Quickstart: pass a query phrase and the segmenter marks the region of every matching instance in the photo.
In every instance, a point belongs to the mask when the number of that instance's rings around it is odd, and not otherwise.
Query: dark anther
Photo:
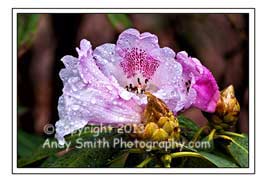
[[[141,85],[140,78],[137,78],[137,83],[138,81],[139,85]]]
[[[127,85],[126,87],[125,87],[128,92],[129,90],[128,86]]]
[[[148,79],[145,79],[145,84],[147,84],[148,83]]]
[[[131,83],[129,86],[130,86],[130,90],[134,89],[133,88]]]

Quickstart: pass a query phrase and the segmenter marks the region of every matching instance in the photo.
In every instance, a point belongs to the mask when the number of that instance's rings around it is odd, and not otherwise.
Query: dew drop
[[[96,99],[92,98],[91,100],[91,104],[96,104]]]
[[[75,111],[76,111],[80,108],[79,105],[72,105],[72,109]]]
[[[108,85],[107,88],[108,90],[112,91],[113,89],[113,87]]]

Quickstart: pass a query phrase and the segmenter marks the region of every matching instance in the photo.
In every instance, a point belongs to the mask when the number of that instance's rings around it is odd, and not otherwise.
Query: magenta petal
[[[189,57],[187,53],[183,51],[184,52],[179,52],[176,57],[177,57],[177,61],[182,65],[183,69],[183,76],[186,82],[190,80],[194,80],[189,82],[192,84],[189,86],[189,90],[194,89],[196,92],[196,99],[192,106],[194,106],[202,110],[203,111],[210,112],[214,112],[216,108],[216,105],[220,95],[219,89],[215,79],[211,72],[204,66],[202,65],[198,59]]]
[[[196,90],[197,94],[197,98],[194,104],[195,107],[199,108],[204,111],[209,112],[214,112],[216,108],[217,102],[219,98],[219,92],[218,87],[214,78],[211,73],[207,70],[205,70],[203,77],[197,80],[193,87]]]

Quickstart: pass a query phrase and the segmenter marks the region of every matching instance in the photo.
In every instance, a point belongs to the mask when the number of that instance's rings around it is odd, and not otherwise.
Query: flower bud
[[[144,138],[149,139],[147,138],[151,138],[154,133],[158,128],[158,125],[156,123],[152,122],[151,122],[147,124],[144,131]]]
[[[178,140],[180,133],[179,124],[177,120],[171,111],[169,111],[167,106],[164,102],[153,95],[149,93],[146,93],[148,102],[144,112],[144,130],[143,132],[139,131],[136,131],[136,135],[132,136],[133,137],[150,141],[150,140],[155,141],[159,141]],[[137,126],[136,129],[138,129]]]
[[[168,139],[168,133],[164,130],[161,128],[160,128],[156,130],[153,134],[151,138],[153,141],[164,141]]]
[[[164,125],[163,128],[167,133],[171,134],[173,131],[176,125],[175,122],[171,121],[167,121]]]
[[[163,127],[166,122],[170,120],[169,119],[168,117],[160,117],[160,119],[159,119],[157,124],[158,124],[159,127]]]
[[[163,155],[161,158],[162,162],[163,162],[164,166],[169,168],[172,160],[172,157],[170,155],[166,154],[167,155]]]
[[[219,99],[217,103],[216,109],[214,113],[204,113],[204,114],[212,125],[216,128],[225,129],[227,129],[233,126],[237,123],[240,111],[240,106],[238,101],[235,96],[234,87],[231,85],[221,91],[221,94]]]

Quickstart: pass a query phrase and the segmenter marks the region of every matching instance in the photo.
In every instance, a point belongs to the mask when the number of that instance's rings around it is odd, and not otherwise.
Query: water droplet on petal
[[[75,111],[79,109],[80,108],[79,105],[72,105],[72,109]]]
[[[107,87],[108,90],[112,91],[113,89],[113,87],[109,85]]]
[[[130,100],[132,96],[132,94],[131,93],[124,90],[125,91],[120,92],[119,94],[122,99],[126,100]]]
[[[96,99],[94,98],[91,99],[91,104],[96,104]]]

